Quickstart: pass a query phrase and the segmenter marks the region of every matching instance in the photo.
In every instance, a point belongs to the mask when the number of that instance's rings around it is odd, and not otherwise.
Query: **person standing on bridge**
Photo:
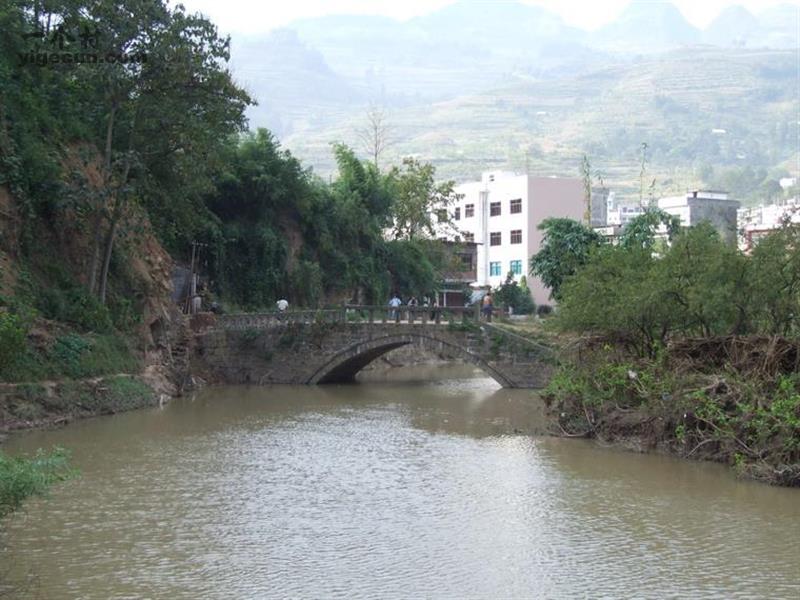
[[[492,318],[493,308],[493,299],[490,293],[487,292],[483,299],[483,306],[482,310],[487,322],[491,322]]]
[[[390,318],[396,321],[399,321],[399,312],[398,308],[403,304],[401,300],[396,293],[395,293],[388,303],[389,307],[393,310],[390,311]]]
[[[279,312],[283,313],[287,310],[289,305],[288,301],[283,298],[280,298],[276,303],[277,308]]]

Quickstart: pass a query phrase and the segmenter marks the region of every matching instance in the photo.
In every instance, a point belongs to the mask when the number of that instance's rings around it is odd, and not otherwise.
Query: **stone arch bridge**
[[[547,384],[555,362],[552,350],[548,347],[479,320],[473,309],[443,308],[431,314],[431,309],[404,309],[390,314],[385,307],[346,307],[341,309],[279,313],[229,315],[194,320],[195,333],[192,356],[192,371],[213,382],[226,383],[275,384],[316,384],[352,382],[359,371],[378,357],[398,347],[411,345],[476,365],[506,388],[541,388]]]

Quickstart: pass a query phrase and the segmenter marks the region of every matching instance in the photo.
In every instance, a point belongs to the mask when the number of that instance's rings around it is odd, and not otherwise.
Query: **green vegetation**
[[[40,496],[45,495],[48,489],[54,484],[74,477],[78,474],[68,464],[69,454],[61,448],[56,448],[49,452],[39,450],[33,458],[12,457],[0,452],[0,519],[20,508],[25,500],[32,496]]]
[[[677,232],[671,243],[654,255],[654,225],[661,220],[644,215],[640,230],[617,246],[601,245],[591,250],[586,261],[561,283],[559,309],[551,323],[557,331],[581,336],[547,390],[563,431],[571,435],[594,435],[609,439],[637,438],[647,445],[662,445],[687,456],[703,457],[735,464],[740,472],[785,485],[800,485],[800,380],[797,376],[800,361],[800,227],[787,226],[763,238],[748,257],[721,240],[712,226],[704,224]]]
[[[359,160],[349,148],[339,145],[334,149],[340,176],[330,184],[318,179],[280,146],[266,130],[258,130],[232,147],[228,170],[218,177],[218,190],[206,200],[217,224],[209,232],[211,278],[216,282],[216,292],[244,308],[273,307],[278,297],[290,298],[293,305],[316,307],[331,299],[360,300],[365,303],[383,304],[394,289],[403,295],[422,294],[434,289],[446,258],[438,243],[419,236],[432,228],[429,211],[435,206],[447,206],[453,183],[435,185],[433,168],[411,161],[382,175],[373,164]],[[397,239],[386,241],[382,232],[394,222]]]
[[[504,283],[497,287],[493,292],[493,299],[495,304],[507,307],[512,307],[515,314],[525,315],[533,313],[536,308],[527,285],[526,276],[521,276],[520,283],[516,282],[514,274],[509,272]]]
[[[538,227],[544,234],[540,251],[530,258],[530,274],[539,277],[546,286],[551,289],[551,297],[558,299],[563,282],[570,276],[574,274],[578,268],[586,263],[592,250],[602,244],[603,240],[602,236],[586,225],[566,218],[549,218],[541,222]]]
[[[702,337],[757,334],[796,336],[800,330],[800,229],[788,226],[766,237],[748,257],[722,241],[710,225],[702,224],[679,233],[661,257],[655,257],[649,249],[651,243],[598,247],[583,266],[563,284],[557,322],[564,331],[591,332],[622,340],[640,356],[653,356],[674,336]]]
[[[152,276],[161,248],[155,238],[179,260],[187,260],[191,240],[207,243],[201,267],[210,280],[210,294],[223,303],[247,309],[272,308],[279,297],[287,297],[293,307],[317,307],[344,300],[383,305],[391,293],[424,295],[435,289],[448,260],[440,244],[423,238],[432,232],[431,210],[453,201],[452,182],[436,183],[433,166],[411,159],[382,172],[342,144],[333,148],[339,177],[326,182],[304,167],[265,130],[245,134],[245,110],[253,101],[234,83],[226,67],[230,44],[206,18],[160,0],[137,0],[122,7],[113,2],[11,0],[0,9],[0,172],[0,193],[21,226],[0,238],[0,257],[12,270],[0,282],[0,380],[13,381],[92,377],[139,371],[147,335],[138,325],[164,286]],[[21,59],[61,49],[67,53],[128,55],[132,61],[60,61],[39,65]],[[395,239],[386,240],[383,232],[395,226]],[[86,31],[98,33],[88,41]]]
[[[798,343],[766,338],[716,339],[687,341],[663,351],[656,358],[634,358],[610,344],[581,347],[580,360],[573,358],[563,365],[544,392],[563,432],[571,436],[595,436],[605,440],[670,450],[687,458],[702,458],[731,464],[740,473],[781,485],[800,486],[800,381],[795,371],[797,361],[784,362],[784,353],[795,354],[800,350]]]
[[[129,346],[127,339],[114,333],[106,334],[79,334],[72,332],[51,338],[40,340],[33,344],[20,344],[11,361],[0,363],[0,378],[7,381],[32,381],[46,379],[73,378],[77,379],[119,373],[127,373],[138,372],[142,366],[140,360]]]

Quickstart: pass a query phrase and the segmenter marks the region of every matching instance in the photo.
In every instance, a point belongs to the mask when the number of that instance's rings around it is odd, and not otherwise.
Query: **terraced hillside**
[[[743,167],[796,170],[800,100],[796,52],[781,50],[742,50],[697,47],[663,54],[640,57],[576,76],[552,80],[536,80],[517,75],[486,93],[467,94],[448,101],[387,111],[394,143],[385,156],[390,160],[412,153],[435,164],[440,175],[457,179],[473,178],[485,168],[507,168],[539,174],[576,175],[582,154],[587,153],[608,182],[633,194],[639,192],[639,153],[642,142],[649,144],[648,178],[657,178],[657,191],[679,191],[698,182],[712,168]],[[364,114],[358,110],[331,127],[301,129],[284,139],[286,146],[323,175],[333,169],[329,143],[340,140],[358,147],[356,131],[364,125]]]

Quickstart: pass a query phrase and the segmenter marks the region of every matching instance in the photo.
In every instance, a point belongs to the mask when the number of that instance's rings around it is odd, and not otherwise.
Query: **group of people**
[[[433,300],[427,296],[423,296],[421,303],[413,294],[405,305],[410,308],[416,308],[421,306],[424,308],[431,308],[430,318],[435,319],[436,313],[440,306],[436,295],[433,296]],[[493,312],[493,301],[491,293],[487,293],[483,298],[482,302],[481,313],[487,321],[491,321]],[[399,308],[403,306],[403,302],[397,294],[395,293],[389,301],[390,315],[392,319],[396,319],[399,315]],[[288,309],[289,303],[283,297],[276,302],[276,307],[279,313],[283,313]]]
[[[481,311],[482,316],[489,322],[491,322],[494,310],[492,294],[487,292],[483,297]],[[395,293],[388,303],[391,310],[389,315],[393,319],[397,319],[399,312],[399,308],[404,305],[399,296]],[[439,306],[438,299],[434,294],[432,305],[429,296],[423,296],[421,307],[431,307],[431,319],[434,319]],[[414,308],[419,307],[420,303],[416,297],[412,295],[406,304],[407,307]]]
[[[430,318],[435,319],[436,311],[439,307],[438,299],[435,295],[432,300],[427,296],[423,296],[421,303],[413,294],[405,305],[410,308],[419,308],[417,307],[431,308]],[[391,319],[396,319],[399,314],[399,308],[403,306],[403,302],[397,294],[395,293],[389,301],[387,305],[391,308],[390,315]]]

